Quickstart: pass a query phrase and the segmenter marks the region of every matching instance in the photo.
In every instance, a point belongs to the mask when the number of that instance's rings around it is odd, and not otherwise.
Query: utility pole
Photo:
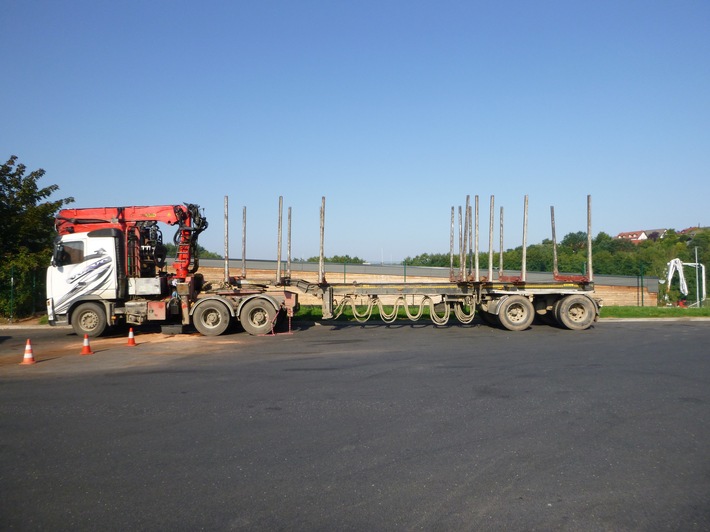
[[[700,272],[700,265],[698,262],[698,246],[695,246],[695,301],[700,309],[700,280],[698,276]]]

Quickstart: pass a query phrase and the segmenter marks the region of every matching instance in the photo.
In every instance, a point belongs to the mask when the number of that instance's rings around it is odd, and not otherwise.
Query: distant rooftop
[[[647,229],[645,230],[639,230],[619,233],[616,237],[618,239],[625,239],[635,243],[638,243],[650,239],[654,240],[661,239],[665,236],[667,229]]]

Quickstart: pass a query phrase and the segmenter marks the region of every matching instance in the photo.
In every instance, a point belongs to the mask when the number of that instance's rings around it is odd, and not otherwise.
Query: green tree
[[[0,299],[0,314],[7,316],[12,314],[20,316],[31,314],[37,305],[38,295],[44,291],[44,271],[50,260],[54,235],[54,218],[58,210],[64,205],[75,201],[71,197],[51,201],[47,200],[60,188],[55,184],[40,188],[38,182],[46,174],[42,168],[26,174],[26,166],[17,162],[17,157],[13,155],[0,168],[0,217],[4,227],[0,234],[0,285],[3,293]]]
[[[552,244],[550,240],[536,245],[530,246],[527,252],[527,266],[530,271],[552,271],[553,267],[553,255]]]
[[[450,255],[442,253],[424,253],[413,257],[406,257],[404,260],[407,265],[414,266],[441,267],[450,267]],[[459,259],[458,255],[454,255],[454,264],[457,268],[459,264]]]
[[[197,249],[198,255],[200,259],[222,259],[225,258],[217,253],[213,252],[207,250],[199,244],[197,244]],[[172,243],[164,243],[166,248],[168,257],[177,257],[177,246]]]
[[[324,257],[325,262],[340,264],[363,264],[366,262],[357,256],[353,257],[347,254],[345,255],[335,255],[331,257]],[[319,257],[311,257],[307,259],[307,262],[319,262]]]
[[[562,248],[567,248],[575,253],[585,250],[587,246],[587,233],[582,231],[574,233],[568,233],[562,240],[560,244]]]
[[[668,262],[676,257],[685,262],[695,262],[695,248],[698,247],[698,262],[707,265],[710,261],[710,229],[699,229],[683,235],[670,228],[664,235],[657,233],[647,240],[639,243],[613,237],[601,231],[592,241],[593,267],[595,273],[609,275],[639,276],[665,278]],[[582,231],[566,234],[558,246],[558,270],[563,273],[584,273],[587,267],[587,233]],[[528,246],[526,258],[528,271],[552,271],[553,253],[552,240],[546,239],[542,243]],[[424,253],[411,257],[405,257],[404,262],[411,266],[432,266],[449,268],[451,259],[449,253]],[[509,270],[519,270],[522,263],[522,246],[504,252],[504,269]],[[691,294],[695,292],[695,275],[691,268],[686,268],[686,277]],[[482,252],[479,259],[481,275],[485,276],[488,265],[488,253]],[[357,258],[332,256],[328,261],[355,263]],[[454,269],[459,269],[459,256],[457,252],[453,257]],[[498,268],[498,252],[494,256],[494,269]],[[677,282],[673,282],[674,298],[677,299]],[[308,261],[318,261],[317,256]]]

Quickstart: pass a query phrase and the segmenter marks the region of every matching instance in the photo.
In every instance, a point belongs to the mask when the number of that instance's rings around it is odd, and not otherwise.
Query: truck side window
[[[63,242],[63,250],[62,263],[65,265],[76,264],[80,263],[84,261],[84,242]]]

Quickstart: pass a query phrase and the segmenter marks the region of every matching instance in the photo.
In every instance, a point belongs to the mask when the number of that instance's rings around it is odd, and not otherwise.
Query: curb
[[[0,325],[0,330],[40,330],[44,329],[48,330],[53,329],[70,329],[73,327],[70,325],[60,325],[56,326],[44,325],[38,325],[34,324],[32,325],[10,324],[6,324],[4,325]]]
[[[598,322],[660,322],[664,323],[673,322],[710,322],[710,317],[679,317],[655,318],[651,317],[641,318],[628,318],[606,317],[600,317]],[[72,330],[72,325],[59,325],[55,326],[43,325],[4,324],[6,325],[0,325],[0,330]],[[319,325],[327,320],[316,320],[314,324]]]
[[[698,321],[696,322],[710,321],[710,317],[676,317],[654,318],[650,317],[646,318],[626,318],[604,317],[600,317],[598,321],[613,322],[679,322]]]

